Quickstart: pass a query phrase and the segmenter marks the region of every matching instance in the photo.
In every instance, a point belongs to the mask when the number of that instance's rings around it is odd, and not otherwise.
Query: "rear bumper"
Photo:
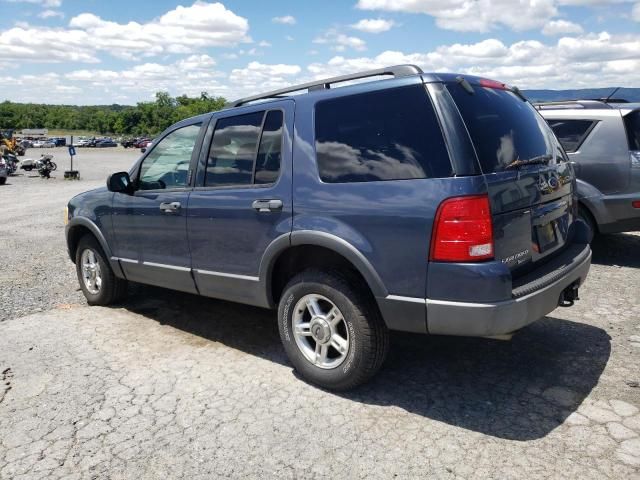
[[[511,333],[543,317],[555,309],[558,305],[561,294],[566,288],[575,283],[582,285],[587,276],[591,262],[591,252],[589,246],[585,245],[583,249],[570,261],[562,268],[562,275],[557,277],[552,281],[530,293],[510,300],[484,303],[472,303],[430,299],[426,299],[428,331],[433,334],[471,336],[493,336]]]

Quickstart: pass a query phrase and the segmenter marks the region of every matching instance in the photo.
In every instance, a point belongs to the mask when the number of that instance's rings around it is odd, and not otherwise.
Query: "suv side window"
[[[355,182],[446,177],[452,175],[452,167],[438,121],[424,86],[419,85],[349,96],[318,102],[315,113],[316,152],[320,178],[327,183]]]
[[[180,128],[170,133],[160,141],[143,161],[140,168],[138,189],[143,190],[182,188],[188,186],[188,172],[193,150],[201,128],[201,124],[195,124]]]
[[[597,122],[590,120],[559,119],[553,120],[549,119],[547,121],[566,152],[571,153],[576,152],[580,147]]]
[[[283,124],[283,113],[279,110],[263,111],[219,119],[216,124],[215,130],[208,157],[205,181],[205,186],[222,186],[237,185],[270,184],[276,181],[280,171]]]

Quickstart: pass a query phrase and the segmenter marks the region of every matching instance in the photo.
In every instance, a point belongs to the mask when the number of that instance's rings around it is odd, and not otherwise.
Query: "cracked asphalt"
[[[281,347],[274,312],[145,286],[131,286],[128,301],[114,308],[88,307],[78,291],[73,266],[66,257],[62,225],[62,207],[73,194],[101,184],[108,171],[126,168],[136,153],[111,150],[107,152],[80,152],[81,183],[14,176],[0,194],[6,212],[0,224],[0,237],[6,258],[15,249],[15,259],[4,258],[0,271],[0,479],[112,478],[116,479],[195,478],[359,478],[640,479],[640,233],[603,236],[594,243],[594,264],[576,306],[560,309],[516,334],[511,342],[466,338],[433,337],[393,334],[390,357],[380,374],[370,383],[353,392],[333,394],[308,385],[294,375]]]

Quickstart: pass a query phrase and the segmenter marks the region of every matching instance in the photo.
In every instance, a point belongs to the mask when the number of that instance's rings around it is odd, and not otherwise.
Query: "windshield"
[[[465,122],[478,156],[483,173],[494,173],[522,165],[546,163],[550,161],[563,161],[563,154],[555,137],[544,120],[529,103],[524,101],[514,93],[508,90],[473,85],[474,93],[470,93],[458,83],[452,83],[447,86]]]

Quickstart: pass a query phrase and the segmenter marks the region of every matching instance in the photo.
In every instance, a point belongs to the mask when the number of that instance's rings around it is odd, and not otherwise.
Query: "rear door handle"
[[[252,203],[252,207],[259,212],[270,212],[280,210],[283,208],[283,202],[278,199],[266,199],[262,200],[256,200]]]
[[[159,207],[162,212],[167,213],[174,213],[180,210],[181,206],[181,202],[162,202]]]

